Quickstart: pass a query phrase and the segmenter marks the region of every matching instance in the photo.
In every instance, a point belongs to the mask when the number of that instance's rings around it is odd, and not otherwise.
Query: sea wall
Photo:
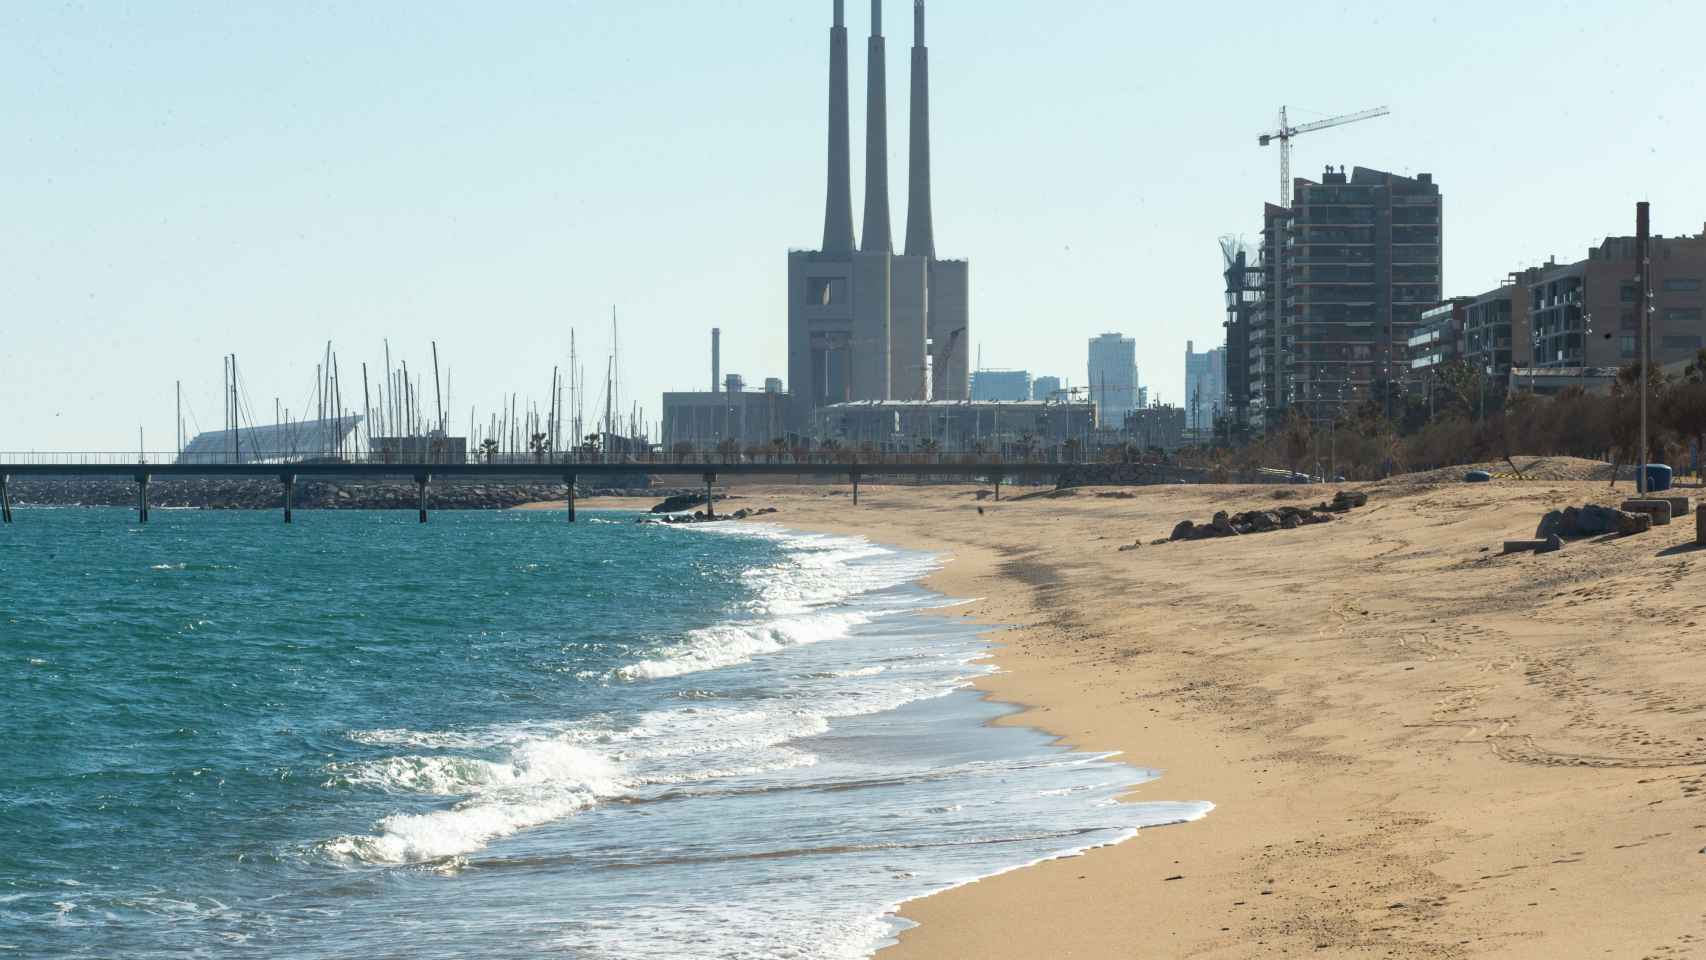
[[[149,504],[158,508],[245,509],[282,509],[284,488],[276,478],[157,478],[149,482]],[[565,499],[566,489],[563,483],[502,482],[443,477],[434,479],[428,491],[431,509],[502,509],[532,502]],[[299,476],[295,491],[296,509],[412,509],[417,505],[418,489],[408,479],[390,482],[356,482],[313,479]],[[16,504],[52,506],[135,506],[137,494],[136,483],[130,479],[29,477],[14,477],[10,488]],[[658,498],[692,491],[646,487],[608,488],[577,485],[577,496],[634,497],[652,503]]]

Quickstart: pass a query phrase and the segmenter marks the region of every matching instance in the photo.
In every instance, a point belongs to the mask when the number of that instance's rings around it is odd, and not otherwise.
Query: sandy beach
[[[1147,831],[1128,843],[1000,876],[906,905],[904,915],[918,922],[884,958],[1185,957],[1682,957],[1706,951],[1706,615],[1692,516],[1638,537],[1576,541],[1558,554],[1499,556],[1500,540],[1530,535],[1543,511],[1570,503],[1618,503],[1629,488],[1568,479],[1476,485],[1412,477],[1363,486],[1371,503],[1334,523],[1235,539],[1155,545],[1180,519],[1322,499],[1336,488],[1297,488],[1297,501],[1276,501],[1276,488],[1198,486],[1098,488],[979,504],[971,487],[865,486],[856,509],[844,489],[786,485],[739,488],[745,503],[780,506],[776,520],[798,528],[854,533],[952,558],[929,586],[976,602],[953,612],[995,625],[1000,673],[980,683],[990,695],[1028,708],[1012,717],[1087,750],[1121,750],[1131,762],[1165,772],[1133,799],[1212,800],[1218,808],[1201,823]],[[1592,476],[1587,463],[1552,461],[1542,474]]]

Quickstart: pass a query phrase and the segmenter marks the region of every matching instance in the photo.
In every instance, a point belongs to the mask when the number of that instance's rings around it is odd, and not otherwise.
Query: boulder
[[[1366,493],[1358,491],[1340,491],[1333,497],[1333,509],[1337,512],[1344,512],[1350,509],[1366,506],[1368,498]]]
[[[1562,539],[1555,531],[1544,538],[1544,545],[1535,548],[1535,554],[1543,554],[1562,550],[1564,544]]]
[[[1281,528],[1287,530],[1296,529],[1303,524],[1296,513],[1281,515],[1280,522]]]
[[[1622,511],[1596,504],[1588,504],[1576,511],[1576,536],[1594,536],[1620,532],[1620,520]]]
[[[1211,527],[1215,536],[1237,536],[1238,532],[1231,522],[1229,515],[1224,510],[1215,514],[1212,520]]]
[[[1170,540],[1175,541],[1192,539],[1192,535],[1195,527],[1194,521],[1185,520],[1177,524],[1171,535]]]
[[[1535,535],[1536,539],[1546,539],[1552,536],[1560,535],[1563,526],[1565,514],[1559,510],[1554,510],[1544,516],[1537,527]]]
[[[1281,523],[1280,517],[1276,513],[1266,512],[1253,512],[1246,515],[1248,524],[1255,532],[1265,532],[1278,529]]]

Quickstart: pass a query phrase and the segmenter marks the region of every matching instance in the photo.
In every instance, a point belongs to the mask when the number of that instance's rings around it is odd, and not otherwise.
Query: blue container
[[[1464,482],[1469,483],[1486,483],[1492,481],[1492,476],[1489,472],[1480,470],[1472,470],[1467,473],[1464,478]]]
[[[1645,468],[1646,474],[1646,489],[1649,493],[1669,490],[1672,486],[1673,471],[1670,466],[1662,464],[1647,464]]]

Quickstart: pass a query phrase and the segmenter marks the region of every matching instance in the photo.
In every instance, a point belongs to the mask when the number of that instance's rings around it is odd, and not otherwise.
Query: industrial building
[[[998,401],[1013,402],[1033,399],[1032,378],[1027,370],[978,370],[971,377],[971,400],[981,402]]]
[[[915,0],[911,76],[911,116],[908,220],[904,253],[896,254],[890,226],[886,88],[886,42],[882,32],[882,0],[872,0],[872,31],[868,46],[867,133],[862,241],[856,245],[852,219],[849,115],[848,40],[843,0],[835,0],[830,49],[828,184],[823,239],[819,250],[790,252],[788,282],[788,380],[792,387],[791,409],[795,423],[810,423],[816,407],[852,401],[966,400],[969,393],[969,264],[963,260],[942,260],[936,256],[931,203],[928,58],[924,2]]]
[[[735,442],[741,449],[769,447],[776,439],[787,437],[788,397],[774,380],[776,390],[746,391],[738,377],[732,375],[726,382],[728,389],[712,392],[667,392],[663,394],[662,444],[666,453],[685,443],[697,450],[713,450],[726,440]]]
[[[1029,400],[1010,402],[946,401],[864,401],[824,406],[815,411],[813,433],[820,441],[831,440],[845,447],[890,452],[912,452],[931,450],[945,454],[1000,452],[1009,457],[1026,448],[1034,450],[1063,447],[1070,439],[1085,447],[1094,430],[1095,411],[1090,403],[1048,403]]]
[[[1160,405],[1130,411],[1123,420],[1122,430],[1131,442],[1135,443],[1145,450],[1157,448],[1169,453],[1180,449],[1186,442],[1187,411],[1183,408]]]
[[[1088,393],[1097,411],[1097,425],[1101,427],[1116,427],[1123,423],[1126,415],[1140,406],[1137,368],[1135,354],[1135,340],[1116,333],[1107,333],[1090,340],[1088,350]]]
[[[663,394],[662,442],[664,451],[671,452],[684,444],[699,450],[712,450],[731,440],[741,449],[766,448],[789,433],[789,399],[779,378],[766,378],[763,392],[746,391],[744,377],[734,373],[724,376],[721,369],[720,330],[713,328],[712,333],[711,366],[711,389],[706,392],[667,392]]]

